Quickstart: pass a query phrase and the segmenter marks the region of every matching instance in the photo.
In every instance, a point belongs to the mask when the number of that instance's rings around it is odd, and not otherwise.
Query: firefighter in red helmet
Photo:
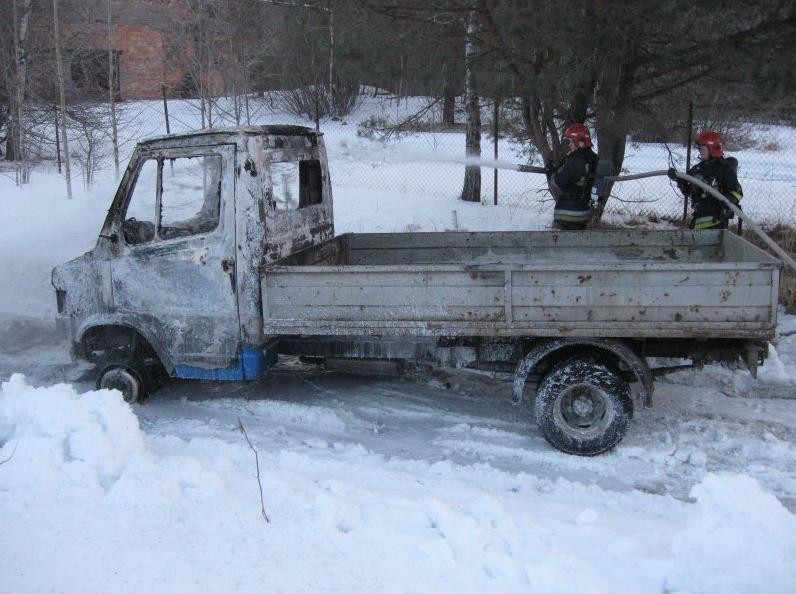
[[[588,128],[581,123],[573,123],[565,129],[563,137],[568,144],[568,154],[558,166],[546,166],[551,191],[556,200],[553,219],[553,228],[565,230],[584,230],[592,218],[591,189],[598,157],[592,150],[592,144]]]
[[[743,197],[743,192],[737,178],[737,161],[733,158],[724,158],[721,135],[709,130],[700,133],[696,139],[696,145],[699,151],[699,162],[688,170],[687,174],[697,178],[714,188],[738,207]],[[693,211],[690,227],[694,229],[725,229],[734,214],[725,204],[701,189],[677,178],[678,188],[691,200]]]

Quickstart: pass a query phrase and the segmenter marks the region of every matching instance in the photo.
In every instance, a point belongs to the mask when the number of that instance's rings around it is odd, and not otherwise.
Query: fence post
[[[318,91],[316,87],[315,94],[315,124],[316,132],[319,132],[320,128],[320,112]]]
[[[498,160],[498,144],[499,122],[499,109],[500,101],[499,97],[495,97],[493,120],[494,157],[495,162]],[[498,205],[498,169],[496,165],[493,170],[494,181],[493,182],[493,205]]]
[[[57,161],[58,173],[62,174],[60,143],[59,125],[58,114],[58,107],[57,103],[54,103],[53,108],[54,108],[55,124],[55,131],[56,147]]]
[[[690,170],[691,162],[691,151],[693,127],[693,101],[689,99],[687,129],[687,134],[686,171]],[[686,221],[688,213],[688,196],[685,194],[683,201],[683,214],[682,221],[684,225]]]
[[[165,85],[162,85],[162,92],[164,111],[166,130],[167,135],[171,134],[170,133],[170,126],[168,108]]]

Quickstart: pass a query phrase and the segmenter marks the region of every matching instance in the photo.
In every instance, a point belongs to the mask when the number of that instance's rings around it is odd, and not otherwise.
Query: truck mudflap
[[[753,379],[757,379],[759,366],[762,365],[768,356],[768,343],[760,342],[748,342],[746,345],[746,350],[744,363]]]

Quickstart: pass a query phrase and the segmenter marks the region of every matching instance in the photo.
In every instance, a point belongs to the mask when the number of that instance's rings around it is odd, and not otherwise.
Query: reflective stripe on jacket
[[[579,223],[588,222],[592,215],[591,209],[580,209],[576,210],[555,207],[553,217],[555,221],[560,221],[574,223]]]

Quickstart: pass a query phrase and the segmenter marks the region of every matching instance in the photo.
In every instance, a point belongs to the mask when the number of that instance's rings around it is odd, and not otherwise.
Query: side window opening
[[[210,232],[218,226],[220,215],[222,160],[221,155],[200,155],[195,156],[149,159],[142,164],[126,211],[122,227],[126,243],[130,245],[144,244],[157,239],[166,240]]]
[[[160,218],[158,234],[161,239],[168,239],[206,233],[216,228],[219,222],[222,160],[219,155],[202,155],[204,156],[169,158],[161,162],[161,181]]]
[[[299,204],[298,208],[302,208],[322,203],[322,172],[319,160],[315,160],[299,161],[299,171],[300,185]]]
[[[272,162],[270,169],[272,186],[273,190],[272,197],[274,208],[278,210],[292,210],[298,208],[300,191],[298,169],[298,164],[295,162]]]
[[[122,232],[126,243],[130,245],[137,245],[150,242],[155,238],[156,200],[158,180],[158,162],[154,159],[147,159],[142,165],[139,171],[132,194],[129,201],[122,227]]]
[[[300,161],[271,162],[270,168],[272,187],[272,205],[277,210],[296,210],[319,204],[323,202],[323,177],[321,165],[319,160],[304,160]]]

